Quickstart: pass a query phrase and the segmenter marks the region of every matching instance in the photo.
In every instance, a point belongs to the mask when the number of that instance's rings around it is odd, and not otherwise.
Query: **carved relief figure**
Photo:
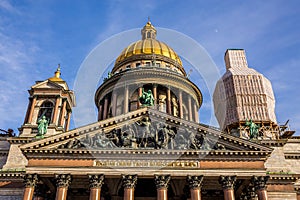
[[[168,130],[166,125],[162,123],[159,123],[157,128],[156,147],[156,148],[161,149],[166,149],[168,148],[169,134],[168,135],[169,130]]]
[[[94,139],[93,143],[93,147],[107,148],[111,148],[116,147],[105,135],[106,134],[99,133],[101,134],[96,134],[94,138],[92,139]]]
[[[140,144],[138,145],[141,147],[147,147],[148,140],[152,137],[153,138],[154,138],[151,134],[151,122],[149,118],[150,117],[146,117],[141,120],[136,122],[136,124],[140,126],[141,127],[142,137],[140,138],[139,139]]]
[[[92,137],[90,137],[88,133],[87,135],[86,133],[85,138],[81,139],[81,141],[80,141],[83,146],[87,147],[91,147],[93,145],[93,141]]]
[[[126,125],[122,127],[120,137],[120,145],[123,147],[133,147],[137,145],[133,145],[136,143],[135,133],[133,129],[130,125],[126,124]]]

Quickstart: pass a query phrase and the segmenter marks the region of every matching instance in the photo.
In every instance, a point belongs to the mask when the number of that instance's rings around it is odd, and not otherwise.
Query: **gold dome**
[[[156,30],[149,20],[141,31],[142,36],[142,40],[137,41],[131,44],[123,50],[116,60],[114,67],[112,71],[113,73],[117,71],[122,65],[127,63],[126,61],[130,62],[134,56],[138,59],[149,59],[149,57],[156,60],[165,60],[166,62],[170,62],[174,65],[184,74],[186,74],[182,66],[182,62],[180,58],[177,54],[173,49],[163,42],[156,40]]]

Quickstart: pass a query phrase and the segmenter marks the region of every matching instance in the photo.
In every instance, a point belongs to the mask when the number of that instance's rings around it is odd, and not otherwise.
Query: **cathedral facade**
[[[228,49],[225,54],[226,72],[218,82],[213,97],[216,116],[220,125],[220,129],[200,123],[198,113],[203,101],[201,90],[189,79],[179,56],[170,46],[156,39],[157,31],[149,20],[141,31],[142,38],[126,47],[116,60],[113,68],[95,93],[95,102],[98,112],[98,121],[70,130],[69,126],[73,107],[76,106],[75,94],[61,77],[60,66],[51,78],[36,82],[29,91],[29,102],[23,125],[19,129],[19,136],[15,137],[8,131],[2,131],[0,142],[1,146],[0,199],[47,200],[117,200],[152,199],[165,200],[169,199],[180,200],[232,200],[236,199],[245,200],[300,200],[300,184],[298,180],[300,175],[300,137],[293,136],[294,131],[289,130],[287,124],[281,125],[277,124],[275,113],[275,99],[270,81],[261,74],[248,67],[244,49]]]

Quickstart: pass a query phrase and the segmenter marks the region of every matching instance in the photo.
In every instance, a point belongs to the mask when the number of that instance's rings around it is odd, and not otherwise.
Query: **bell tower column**
[[[57,119],[58,114],[58,110],[61,98],[59,96],[58,98],[57,96],[54,110],[53,119],[52,117],[52,122],[53,124],[57,124],[58,122],[58,117]]]
[[[29,110],[28,121],[24,123],[26,123],[31,124],[32,123],[32,119],[34,110],[34,108],[36,104],[37,97],[35,96],[34,96],[29,104],[30,104]]]

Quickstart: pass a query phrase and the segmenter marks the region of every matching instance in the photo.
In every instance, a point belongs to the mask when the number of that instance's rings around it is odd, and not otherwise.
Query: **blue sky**
[[[290,118],[290,128],[300,132],[300,92],[299,88],[300,82],[300,25],[300,3],[296,0],[283,1],[277,0],[247,0],[243,1],[233,0],[221,1],[223,0],[197,1],[187,0],[183,1],[157,0],[148,1],[136,0],[127,1],[59,0],[30,0],[26,1],[6,0],[0,0],[0,65],[1,69],[0,84],[0,128],[4,129],[11,128],[15,130],[22,125],[29,100],[27,90],[38,80],[44,80],[52,76],[59,62],[62,67],[62,77],[72,89],[79,68],[84,59],[95,46],[115,34],[134,28],[143,28],[149,15],[154,26],[176,30],[192,38],[204,47],[222,74],[226,71],[223,59],[226,48],[245,48],[249,66],[262,73],[272,82],[276,100],[276,112],[278,122],[283,123]],[[204,104],[200,110],[201,122],[209,124],[208,114],[211,110],[210,98],[204,96]]]

